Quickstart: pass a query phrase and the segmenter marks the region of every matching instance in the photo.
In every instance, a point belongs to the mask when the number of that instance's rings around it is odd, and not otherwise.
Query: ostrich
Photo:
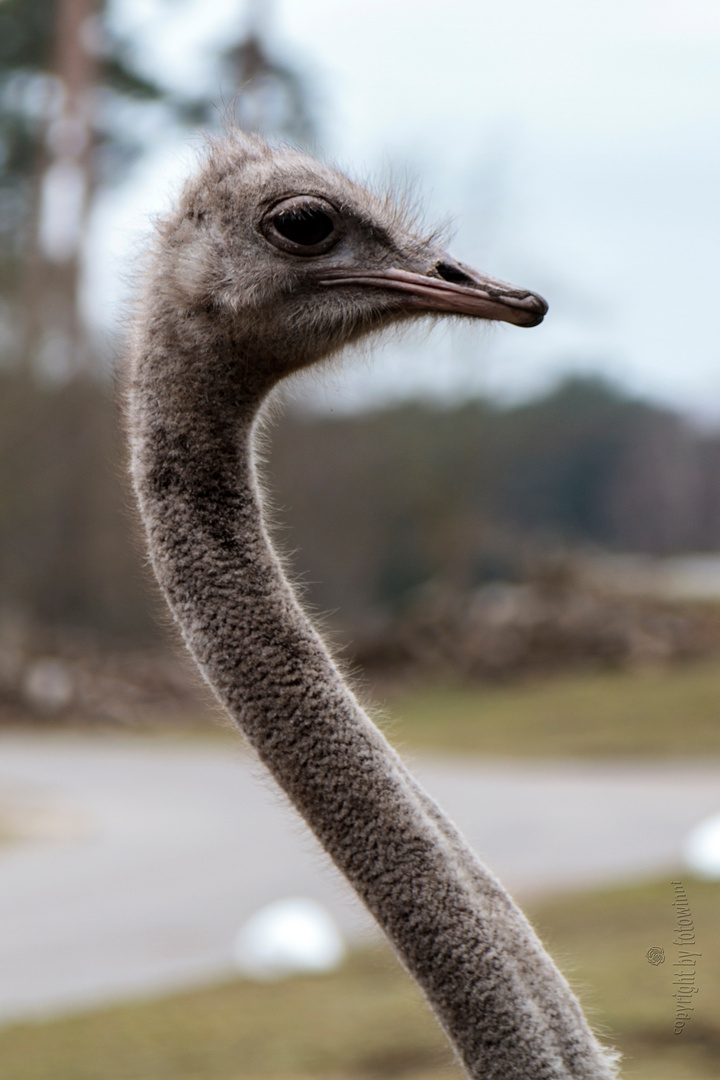
[[[265,401],[282,378],[330,357],[367,334],[418,316],[445,313],[534,327],[548,310],[541,297],[488,278],[453,260],[398,207],[300,152],[236,132],[210,145],[204,163],[158,228],[132,341],[127,390],[132,474],[155,573],[194,660],[220,701],[384,931],[401,961],[417,981],[469,1076],[478,1080],[607,1080],[616,1076],[614,1056],[597,1043],[570,989],[508,893],[472,852],[449,819],[412,777],[346,685],[321,637],[303,611],[267,534],[254,458],[255,434]]]

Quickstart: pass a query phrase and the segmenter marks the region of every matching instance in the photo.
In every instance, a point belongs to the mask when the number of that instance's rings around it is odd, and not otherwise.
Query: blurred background
[[[521,0],[509,5],[353,0],[0,0],[0,712],[7,766],[0,779],[0,872],[30,844],[35,857],[98,837],[83,808],[53,793],[51,746],[59,747],[70,791],[74,744],[90,777],[102,765],[79,739],[171,739],[220,739],[210,701],[173,642],[147,569],[127,483],[116,381],[138,264],[152,227],[202,153],[203,137],[229,121],[302,146],[355,175],[413,191],[426,221],[451,221],[453,256],[548,298],[551,314],[537,330],[456,325],[408,335],[291,386],[265,465],[280,545],[292,551],[294,573],[366,697],[382,704],[392,737],[440,762],[459,754],[481,771],[484,754],[540,769],[533,782],[569,786],[560,819],[580,801],[573,777],[604,792],[598,815],[636,811],[644,824],[622,858],[571,872],[509,878],[537,909],[537,918],[594,992],[593,1007],[640,1077],[709,1078],[720,1059],[720,840],[692,856],[692,828],[720,809],[720,358],[713,322],[720,285],[720,8],[706,0],[608,0],[603,6]],[[245,982],[129,1012],[0,1031],[14,1080],[43,1077],[434,1076],[450,1068],[408,988],[382,954],[371,949],[328,978],[248,991]],[[673,934],[671,874],[680,874],[704,919],[703,1011],[674,1038],[672,980],[643,956]],[[74,997],[7,991],[7,1016],[103,999],[90,975]],[[234,1043],[222,1023],[258,1003],[305,1036],[288,1046],[256,1017]],[[323,1014],[346,994],[363,1026],[385,1031],[373,1048],[345,1014],[318,1028],[289,1001],[293,993]],[[174,973],[185,984],[220,971],[218,958]],[[522,821],[534,812],[518,786],[508,798]],[[548,852],[564,846],[548,825]],[[551,767],[573,761],[564,781]],[[622,848],[620,819],[609,847]],[[203,1032],[186,1048],[181,1032]],[[280,897],[269,888],[252,902]]]

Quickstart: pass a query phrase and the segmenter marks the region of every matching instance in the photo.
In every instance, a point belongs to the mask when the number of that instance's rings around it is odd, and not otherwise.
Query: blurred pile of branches
[[[377,616],[373,625],[359,628],[341,655],[385,691],[410,682],[444,681],[501,682],[557,672],[658,668],[667,664],[704,658],[720,653],[720,606],[668,602],[653,596],[611,587],[593,572],[593,562],[568,556],[539,563],[533,576],[522,583],[493,582],[463,593],[436,580],[412,592],[399,612]],[[161,643],[120,642],[66,626],[30,625],[21,610],[6,606],[0,612],[0,721],[32,715],[41,720],[60,718],[127,725],[195,720],[212,708],[212,698],[181,648],[173,652]]]
[[[0,614],[0,722],[16,721],[32,716],[39,720],[70,719],[74,721],[120,725],[174,722],[183,717],[193,720],[212,709],[211,694],[202,685],[194,667],[180,651],[173,652],[162,644],[114,647],[91,632],[74,630],[68,627],[42,628],[28,624],[22,612],[6,607]]]
[[[464,593],[434,583],[418,591],[403,611],[353,642],[353,659],[374,679],[457,678],[486,681],[502,681],[532,674],[576,670],[646,668],[716,654],[720,647],[720,609],[665,602],[655,597],[627,594],[600,586],[584,573],[582,564],[569,559],[543,567],[535,578],[522,584],[495,583]]]

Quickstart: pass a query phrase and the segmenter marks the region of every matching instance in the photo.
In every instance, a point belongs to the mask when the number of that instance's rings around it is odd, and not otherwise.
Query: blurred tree
[[[218,120],[214,102],[188,91],[184,96],[170,95],[160,83],[137,71],[130,43],[118,35],[104,15],[102,0],[5,0],[0,7],[0,203],[0,293],[5,299],[0,315],[4,321],[5,363],[12,342],[14,355],[52,381],[60,381],[92,364],[78,309],[79,278],[84,224],[96,185],[119,181],[129,165],[145,148],[133,122],[138,108],[149,102],[160,103],[174,122],[215,126]],[[248,5],[246,34],[239,42],[232,42],[219,59],[229,74],[237,121],[247,127],[308,142],[314,132],[305,80],[289,65],[271,57],[268,0],[254,0]]]
[[[116,633],[147,632],[149,607],[125,509],[130,500],[120,477],[118,428],[110,387],[78,310],[84,232],[88,212],[98,188],[118,182],[145,148],[139,114],[153,108],[171,125],[215,126],[219,118],[214,102],[189,88],[182,96],[170,94],[160,82],[140,71],[134,42],[118,34],[102,0],[4,0],[0,5],[0,446],[0,603],[25,609],[32,622],[84,625]],[[266,5],[252,4],[244,40],[231,42],[223,55],[233,92],[238,89],[237,114],[246,124],[301,139],[310,138],[312,125],[304,82],[289,66],[271,58]]]
[[[0,195],[0,244],[3,250],[3,291],[15,293],[12,309],[21,318],[13,329],[18,359],[56,381],[88,367],[89,355],[77,305],[82,235],[92,191],[100,179],[117,178],[120,166],[142,150],[129,125],[121,126],[115,122],[119,102],[159,100],[162,88],[136,74],[127,61],[122,41],[112,38],[103,21],[97,0],[5,0],[0,11],[0,157],[4,163]],[[21,298],[11,282],[24,281]]]
[[[5,354],[0,364],[2,403],[0,431],[0,605],[10,603],[26,612],[32,621],[111,626],[114,631],[138,626],[140,574],[135,570],[127,523],[119,522],[125,499],[113,463],[117,455],[115,415],[107,388],[95,377],[99,370],[77,307],[83,236],[89,204],[97,184],[115,176],[141,149],[129,126],[115,123],[118,102],[158,101],[162,89],[132,72],[120,41],[109,36],[96,0],[5,0],[0,9],[0,155],[4,163],[0,192],[0,278]],[[122,596],[128,585],[136,601],[131,619]],[[113,518],[120,526],[115,538],[109,538],[108,524]]]

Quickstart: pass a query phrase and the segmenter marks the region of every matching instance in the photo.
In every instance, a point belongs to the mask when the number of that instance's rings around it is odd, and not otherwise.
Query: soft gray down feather
[[[367,333],[416,316],[444,313],[536,326],[547,310],[542,298],[488,279],[451,258],[386,197],[377,196],[295,150],[270,147],[258,138],[236,133],[210,147],[202,167],[158,229],[135,329],[128,380],[128,412],[133,476],[154,570],[189,648],[212,689],[386,933],[398,955],[421,987],[470,1077],[486,1080],[609,1080],[616,1075],[614,1056],[597,1043],[569,986],[508,894],[471,851],[448,818],[417,784],[346,686],[321,638],[302,610],[266,533],[254,460],[254,434],[262,404],[282,377],[336,354]]]

